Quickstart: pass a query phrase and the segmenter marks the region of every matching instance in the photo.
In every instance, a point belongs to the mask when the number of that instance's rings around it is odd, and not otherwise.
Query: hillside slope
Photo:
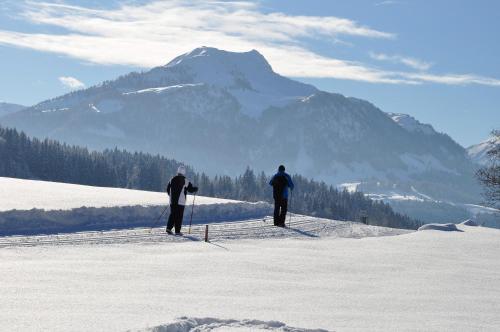
[[[484,166],[490,163],[490,159],[487,154],[490,150],[499,145],[500,145],[500,138],[493,136],[480,143],[471,146],[467,148],[467,152],[469,156],[473,162],[479,165]]]
[[[10,103],[0,102],[0,118],[4,116],[12,113],[17,112],[21,110],[26,108],[26,106],[15,104]]]

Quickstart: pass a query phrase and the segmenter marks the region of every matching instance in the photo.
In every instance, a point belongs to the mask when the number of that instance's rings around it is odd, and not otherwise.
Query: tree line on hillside
[[[160,189],[168,181],[168,177],[175,171],[180,163],[176,161],[159,156],[155,156],[143,153],[132,153],[116,149],[100,152],[90,151],[85,148],[63,144],[49,139],[41,140],[34,138],[30,138],[22,132],[20,134],[17,130],[0,127],[0,176],[90,185],[95,186],[102,186],[139,189],[155,191]]]
[[[422,225],[419,221],[412,219],[407,216],[395,213],[389,205],[382,202],[369,199],[360,192],[349,192],[345,190],[339,190],[333,186],[306,178],[296,174],[292,176],[295,188],[289,201],[289,209],[295,213],[340,220],[360,220],[363,216],[367,217],[370,224],[389,227],[415,229]],[[199,184],[199,194],[209,196],[249,201],[263,201],[272,202],[272,188],[269,184],[270,177],[262,172],[257,175],[248,167],[243,175],[233,178],[226,176],[216,176],[211,178],[203,174],[195,174],[193,182]]]
[[[169,180],[180,164],[178,161],[161,156],[115,149],[98,152],[75,146],[71,146],[47,139],[43,140],[32,138],[14,129],[0,127],[0,176],[71,183],[88,185],[138,189],[152,191],[164,191]],[[299,175],[292,176],[296,186],[290,205],[290,210],[297,213],[342,220],[356,220],[365,215],[371,224],[394,227],[415,229],[421,224],[417,221],[394,212],[389,205],[367,198],[360,192],[351,193],[345,190],[341,191],[324,183],[311,180]],[[240,176],[233,178],[226,176],[210,177],[203,173],[195,173],[191,167],[187,167],[187,176],[200,187],[199,195],[250,201],[272,201],[272,190],[268,183],[269,177],[263,173],[257,174],[249,168]]]

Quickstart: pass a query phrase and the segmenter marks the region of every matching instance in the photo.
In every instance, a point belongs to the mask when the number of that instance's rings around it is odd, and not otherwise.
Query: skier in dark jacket
[[[175,224],[175,235],[182,235],[181,230],[184,210],[186,202],[187,193],[196,193],[199,189],[193,186],[185,177],[186,169],[182,165],[178,167],[177,175],[170,180],[167,186],[167,192],[170,198],[170,213],[166,229],[166,233],[172,234],[172,229]]]
[[[273,197],[275,202],[274,217],[274,226],[285,227],[285,221],[287,212],[288,198],[288,187],[292,190],[294,189],[294,185],[291,178],[285,171],[285,167],[281,164],[278,169],[278,173],[273,176],[269,183],[273,188]]]

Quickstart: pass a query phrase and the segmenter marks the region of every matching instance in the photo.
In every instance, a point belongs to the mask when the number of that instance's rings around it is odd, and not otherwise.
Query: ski
[[[194,236],[185,234],[184,233],[178,234],[175,233],[170,230],[167,229],[166,232],[166,234],[171,236],[188,239],[194,241],[200,241],[200,239]]]

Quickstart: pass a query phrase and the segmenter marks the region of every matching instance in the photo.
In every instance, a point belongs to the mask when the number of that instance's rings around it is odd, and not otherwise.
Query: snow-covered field
[[[181,237],[165,235],[163,225],[151,228],[144,220],[158,214],[166,200],[166,194],[107,188],[100,188],[0,178],[0,231],[21,225],[27,230],[34,226],[35,233],[61,223],[80,226],[83,231],[41,235],[0,236],[0,330],[15,331],[257,331],[496,331],[500,330],[500,230],[463,225],[448,225],[447,232],[439,231],[444,225],[428,226],[417,232],[296,215],[286,221],[290,228],[275,228],[269,215],[248,218],[244,215],[262,214],[269,210],[268,205],[196,197],[195,212],[201,216],[193,226],[191,234]],[[209,242],[203,242],[205,224],[209,224]],[[130,219],[143,219],[143,227],[136,227]],[[96,221],[101,230],[90,232]]]
[[[146,191],[97,187],[51,182],[28,180],[0,177],[0,235],[69,232],[88,230],[104,230],[116,228],[149,227],[164,222],[165,217],[158,223],[158,218],[168,204],[168,197],[166,193],[151,192]],[[261,217],[270,213],[272,208],[269,204],[262,202],[253,203],[208,197],[196,196],[192,223],[232,220]],[[193,195],[188,195],[186,215],[190,217],[190,209],[193,202]]]
[[[14,178],[0,177],[0,211],[40,209],[47,210],[68,210],[83,207],[103,208],[108,207],[135,206],[165,206],[168,202],[168,197],[166,193],[153,192],[115,188],[97,187],[44,181],[28,180]],[[239,201],[197,196],[195,204],[200,205],[234,203]],[[192,196],[189,196],[188,204],[192,204]]]
[[[288,228],[278,228],[273,226],[272,216],[267,216],[261,219],[244,220],[227,222],[213,221],[207,224],[195,224],[191,228],[184,222],[184,237],[166,236],[164,225],[152,228],[138,228],[101,231],[88,231],[42,235],[17,235],[0,237],[0,248],[40,246],[83,245],[120,244],[128,244],[132,243],[143,244],[166,242],[201,241],[205,238],[205,228],[208,224],[208,240],[213,241],[276,238],[318,238],[327,236],[349,238],[356,238],[397,235],[412,232],[407,230],[364,225],[357,222],[339,221],[298,215],[287,219]]]
[[[21,242],[0,249],[0,295],[0,320],[3,329],[11,331],[140,331],[149,329],[159,331],[304,331],[311,329],[346,331],[497,331],[500,327],[500,247],[500,230],[457,225],[464,232],[445,232],[430,230],[415,232],[391,231],[354,223],[333,222],[328,231],[314,230],[314,224],[324,227],[327,221],[304,217],[293,217],[291,229],[265,230],[264,221],[217,225],[238,234],[237,228],[257,235],[259,231],[248,227],[260,226],[267,236],[260,238],[242,236],[214,238],[212,244],[194,240],[200,233],[196,229],[191,239],[162,235],[166,240],[142,240],[128,242],[125,237],[108,241],[82,241],[72,244],[53,237],[50,243],[32,243],[30,247],[23,246],[22,241],[34,238],[15,237]],[[362,237],[361,230],[368,236],[404,233],[396,236]],[[85,237],[85,233],[65,235],[74,239]],[[150,238],[160,237],[159,230],[155,229]],[[338,237],[341,233],[358,239]],[[355,229],[351,236],[346,228]],[[1,238],[3,244],[10,238]]]

